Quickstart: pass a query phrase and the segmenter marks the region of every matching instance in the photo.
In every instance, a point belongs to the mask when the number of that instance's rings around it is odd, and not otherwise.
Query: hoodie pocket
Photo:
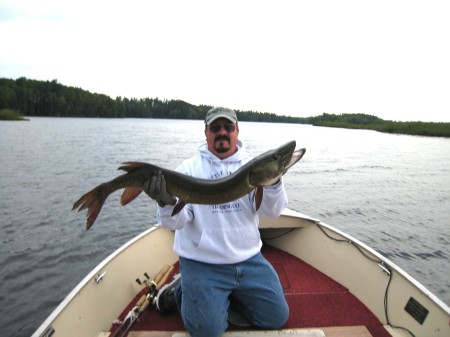
[[[235,254],[239,255],[242,252],[259,245],[260,239],[260,235],[258,229],[255,227],[250,225],[243,227],[232,227],[232,226],[225,228],[209,228],[202,231],[200,239],[197,245],[197,249],[204,251],[205,253],[210,252],[215,252],[220,254],[229,253],[233,255]]]

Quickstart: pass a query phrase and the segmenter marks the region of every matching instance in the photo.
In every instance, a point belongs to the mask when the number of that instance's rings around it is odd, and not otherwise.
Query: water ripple
[[[119,195],[110,196],[93,229],[85,231],[85,212],[71,212],[71,206],[77,198],[96,185],[118,175],[117,167],[124,161],[131,160],[152,162],[168,168],[175,168],[183,160],[196,154],[198,145],[204,140],[203,124],[198,121],[128,120],[34,118],[28,123],[3,125],[0,134],[0,156],[2,163],[0,174],[0,213],[1,217],[0,274],[0,302],[9,304],[0,306],[0,323],[3,335],[11,337],[29,336],[65,296],[88,272],[113,251],[155,222],[156,205],[146,197],[139,198],[125,208],[119,205]],[[448,304],[450,300],[449,261],[450,233],[448,229],[450,214],[450,144],[448,140],[419,137],[395,136],[371,132],[312,127],[299,125],[242,122],[240,136],[252,156],[294,139],[307,150],[306,156],[283,177],[291,208],[320,219],[368,244],[404,269]],[[16,296],[25,290],[34,296]],[[268,133],[272,137],[260,137]]]

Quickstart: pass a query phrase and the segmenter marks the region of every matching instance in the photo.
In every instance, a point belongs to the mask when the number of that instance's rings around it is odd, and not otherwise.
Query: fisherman
[[[258,229],[259,216],[278,217],[287,205],[287,196],[281,179],[272,186],[265,187],[260,208],[256,210],[254,191],[239,199],[226,204],[214,205],[187,204],[177,215],[171,216],[173,207],[178,200],[166,191],[166,184],[163,175],[157,174],[144,184],[145,192],[159,204],[157,218],[161,226],[175,231],[174,250],[178,255],[181,273],[160,291],[157,301],[157,308],[164,314],[179,309],[185,326],[191,337],[209,337],[220,336],[228,326],[227,320],[230,303],[255,327],[266,329],[277,329],[282,327],[288,319],[289,309],[278,277],[273,267],[261,254],[262,243]],[[237,117],[234,110],[219,107],[208,110],[205,120],[205,130],[206,142],[200,146],[198,155],[183,162],[176,170],[184,174],[203,179],[219,179],[231,174],[251,159],[238,138],[239,130]]]

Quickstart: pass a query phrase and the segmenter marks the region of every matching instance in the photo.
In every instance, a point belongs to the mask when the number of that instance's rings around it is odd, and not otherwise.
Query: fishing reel
[[[147,272],[144,273],[145,278],[142,282],[138,276],[135,281],[141,286],[144,284],[147,289],[148,289],[147,293],[142,296],[145,296],[145,300],[144,303],[153,303],[155,299],[158,292],[157,287],[158,284],[156,283],[155,279],[151,279]]]

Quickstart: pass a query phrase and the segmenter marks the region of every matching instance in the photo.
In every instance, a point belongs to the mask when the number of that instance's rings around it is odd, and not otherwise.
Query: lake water
[[[103,259],[131,238],[155,223],[156,204],[144,195],[126,207],[119,206],[119,193],[109,197],[92,230],[85,232],[85,212],[71,212],[72,203],[93,187],[118,175],[117,167],[124,161],[143,161],[174,169],[183,159],[193,156],[204,138],[202,121],[184,121],[140,119],[93,119],[31,118],[30,122],[0,122],[0,243],[0,324],[3,337],[29,336],[79,281]],[[297,146],[308,148],[305,157],[285,175],[285,182],[290,201],[289,207],[317,218],[346,232],[382,253],[414,277],[449,306],[450,298],[450,139],[383,134],[371,131],[324,128],[301,125],[253,123],[241,122],[240,137],[253,157],[293,139],[297,141]]]

